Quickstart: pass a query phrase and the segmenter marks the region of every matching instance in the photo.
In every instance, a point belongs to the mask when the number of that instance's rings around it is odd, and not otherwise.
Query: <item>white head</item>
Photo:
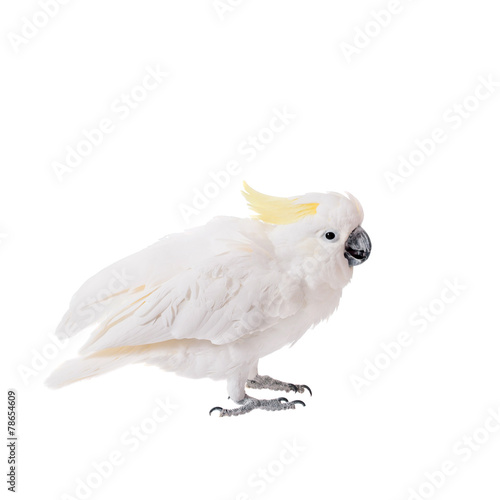
[[[265,223],[273,225],[270,231],[270,237],[281,260],[290,263],[288,271],[302,274],[309,284],[313,286],[326,283],[333,288],[342,288],[351,279],[353,266],[359,265],[369,258],[371,250],[371,243],[367,233],[360,227],[363,220],[363,210],[357,199],[351,195],[332,192],[326,193],[309,193],[302,196],[283,198],[264,195],[254,190],[244,183],[244,195],[251,209],[257,213],[254,217]]]

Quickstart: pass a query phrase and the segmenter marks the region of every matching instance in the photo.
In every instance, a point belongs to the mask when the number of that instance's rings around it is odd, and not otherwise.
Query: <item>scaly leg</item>
[[[288,392],[293,391],[297,393],[302,393],[307,389],[312,397],[312,392],[310,388],[306,385],[300,385],[283,382],[272,378],[267,376],[256,375],[253,379],[249,379],[246,383],[246,387],[250,388],[259,389],[269,389],[271,390]]]
[[[229,398],[241,406],[233,409],[224,409],[221,407],[215,407],[210,410],[209,414],[216,410],[220,411],[219,416],[236,416],[248,413],[256,409],[260,409],[268,411],[277,411],[290,409],[294,409],[297,404],[305,406],[303,401],[297,400],[290,402],[284,397],[266,400],[254,398],[247,395],[245,391],[245,385],[250,377],[255,380],[258,377],[257,372],[257,362],[253,363],[255,364],[242,366],[240,369],[231,373],[227,380]]]
[[[236,416],[244,414],[256,409],[260,409],[268,411],[277,411],[289,409],[295,409],[296,404],[306,405],[302,401],[298,400],[290,402],[285,398],[281,397],[281,398],[266,400],[261,400],[245,395],[244,400],[236,402],[242,406],[232,409],[224,409],[220,407],[215,407],[210,410],[209,414],[211,415],[213,411],[218,410],[220,411],[219,417],[228,416]]]

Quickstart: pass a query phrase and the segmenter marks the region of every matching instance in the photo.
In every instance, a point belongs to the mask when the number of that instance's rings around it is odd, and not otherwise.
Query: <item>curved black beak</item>
[[[346,242],[344,255],[348,262],[350,267],[355,266],[360,264],[367,260],[371,252],[371,242],[367,233],[363,230],[361,226],[357,226],[350,234]]]

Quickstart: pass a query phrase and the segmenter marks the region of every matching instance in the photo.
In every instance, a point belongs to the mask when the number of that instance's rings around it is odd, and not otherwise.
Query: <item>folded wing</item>
[[[82,351],[93,352],[112,347],[149,344],[175,339],[204,339],[216,344],[224,344],[259,331],[265,331],[283,318],[291,316],[302,307],[304,299],[300,286],[274,267],[273,251],[261,222],[228,218],[218,218],[206,226],[190,232],[171,236],[146,249],[111,266],[89,280],[77,293],[68,312],[61,323],[60,331],[75,332],[93,324],[93,333]],[[123,289],[86,303],[86,297],[95,297],[95,292],[121,265],[130,279]],[[85,304],[77,314],[78,303]]]

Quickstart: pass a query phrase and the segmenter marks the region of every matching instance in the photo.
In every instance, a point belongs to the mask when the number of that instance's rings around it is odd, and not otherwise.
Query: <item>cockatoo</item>
[[[240,406],[230,409],[215,407],[220,416],[240,415],[255,410],[287,410],[305,402],[298,400],[289,402],[285,397],[266,400],[247,396],[246,388],[298,392],[311,391],[307,385],[286,383],[258,373],[258,363],[261,358],[287,345],[295,343],[306,331],[331,315],[338,306],[344,286],[352,279],[353,267],[367,260],[371,251],[371,240],[362,228],[363,210],[356,198],[349,194],[329,193],[311,193],[294,197],[277,197],[261,194],[244,183],[243,194],[255,215],[250,219],[231,217],[216,217],[206,225],[167,236],[156,243],[104,269],[84,283],[72,298],[69,309],[56,330],[59,337],[73,336],[84,329],[90,329],[90,337],[80,352],[85,356],[65,362],[47,379],[47,386],[58,387],[106,372],[130,363],[146,363],[187,377],[226,380],[229,398]]]

